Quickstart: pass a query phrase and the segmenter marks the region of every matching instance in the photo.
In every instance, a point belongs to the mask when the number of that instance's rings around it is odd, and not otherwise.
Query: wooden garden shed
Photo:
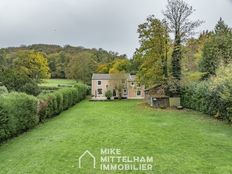
[[[157,108],[165,108],[169,107],[169,98],[165,93],[165,89],[163,85],[155,85],[147,89],[145,89],[145,99],[146,103],[147,103],[151,106]]]

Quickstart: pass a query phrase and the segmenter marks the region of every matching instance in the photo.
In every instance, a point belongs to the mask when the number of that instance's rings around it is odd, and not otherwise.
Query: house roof
[[[128,80],[131,81],[135,81],[136,79],[136,75],[129,75],[129,76]]]
[[[92,76],[92,80],[110,80],[111,79],[110,74],[93,74]]]
[[[109,74],[98,74],[94,73],[92,76],[92,80],[110,80],[114,79],[114,76],[113,76]],[[125,78],[126,76],[129,81],[133,81],[137,78],[136,77],[135,75],[125,74]]]

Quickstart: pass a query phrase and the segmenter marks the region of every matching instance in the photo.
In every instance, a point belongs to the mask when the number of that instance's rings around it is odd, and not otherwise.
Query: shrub
[[[110,99],[113,95],[111,90],[109,90],[105,92],[105,97],[108,99]]]
[[[204,81],[197,83],[192,83],[183,87],[182,90],[181,101],[183,106],[196,110],[215,117],[218,118],[224,119],[229,121],[232,122],[232,64],[231,64],[226,67],[223,67],[219,68],[215,77],[211,77],[208,81]]]
[[[26,74],[18,72],[17,70],[13,69],[9,69],[5,71],[4,72],[2,76],[1,81],[4,86],[6,86],[9,91],[18,91],[21,87],[27,83],[32,81],[33,80],[29,78]]]
[[[57,110],[57,106],[56,95],[55,95],[52,93],[48,94],[42,95],[38,97],[40,101],[40,102],[43,107],[40,107],[41,110],[39,112],[39,116],[41,121],[47,118],[49,118],[56,114]]]
[[[16,93],[14,92],[7,95],[0,96],[0,141],[4,140],[8,138],[16,135],[24,131],[34,127],[34,126],[38,124],[39,120],[37,113],[37,105],[38,101],[35,97],[22,93]]]
[[[57,108],[56,113],[57,114],[61,113],[63,110],[63,96],[61,92],[59,91],[57,91],[53,93],[56,97],[57,104]]]
[[[28,94],[36,96],[39,95],[39,94],[41,91],[37,83],[33,81],[32,81],[28,83],[27,83],[20,88],[19,91],[24,92]]]
[[[85,96],[90,94],[91,88],[88,86],[80,83],[74,86],[74,87],[78,89],[79,93],[80,100],[83,100],[81,99],[85,98]]]
[[[3,94],[4,94],[8,93],[8,89],[4,86],[0,86],[0,95]]]
[[[24,92],[30,95],[32,95],[36,96],[40,93],[40,89],[35,81],[28,76],[24,73],[17,71],[17,69],[9,69],[5,71],[4,70],[3,76],[2,74],[0,81],[1,79],[2,84],[7,87],[8,90],[11,91]]]

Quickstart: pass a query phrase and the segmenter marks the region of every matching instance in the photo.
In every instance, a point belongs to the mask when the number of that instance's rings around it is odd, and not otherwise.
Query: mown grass
[[[77,83],[75,80],[67,79],[43,79],[41,83],[40,82],[39,86],[54,87],[58,87],[58,85],[73,85]]]
[[[75,173],[82,174],[134,173],[163,174],[201,174],[205,173],[216,174],[232,174],[232,127],[226,124],[209,118],[196,112],[182,111],[156,110],[144,107],[139,101],[94,102],[83,101],[67,111],[32,130],[18,137],[11,140],[0,146],[0,173],[5,174],[71,174]],[[121,149],[123,155],[136,156],[154,156],[153,171],[118,171],[112,172],[99,170],[100,148],[117,148]],[[78,169],[78,158],[85,150],[89,150],[96,156],[97,162],[97,168],[93,170],[91,161],[86,160],[83,169]]]

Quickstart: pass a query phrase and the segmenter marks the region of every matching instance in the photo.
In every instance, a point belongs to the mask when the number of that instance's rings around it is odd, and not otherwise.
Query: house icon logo
[[[79,168],[82,168],[82,161],[85,157],[88,158],[86,157],[91,157],[93,162],[93,168],[96,168],[96,160],[95,156],[91,153],[89,152],[91,151],[87,150],[79,157]]]

